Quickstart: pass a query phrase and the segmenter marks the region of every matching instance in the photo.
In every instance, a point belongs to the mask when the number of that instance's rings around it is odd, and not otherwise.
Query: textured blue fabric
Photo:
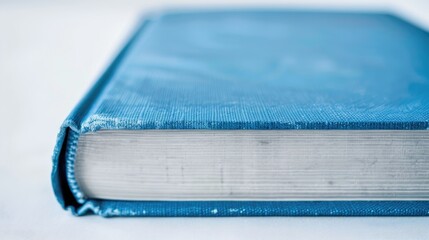
[[[80,215],[89,211],[104,216],[238,216],[297,215],[429,215],[429,203],[408,201],[390,202],[170,202],[134,202],[97,200],[87,199],[80,190],[74,178],[74,155],[80,133],[105,129],[324,129],[397,129],[428,130],[429,122],[429,34],[422,30],[390,14],[286,11],[264,11],[179,12],[155,15],[142,22],[131,39],[100,79],[62,125],[54,152],[52,178],[54,191],[61,205]]]
[[[80,209],[80,214],[95,213],[102,216],[109,217],[119,216],[176,217],[193,217],[197,216],[218,217],[249,216],[417,216],[429,214],[429,203],[421,201],[348,201],[308,201],[286,202],[265,202],[249,201],[245,202],[229,201],[217,201],[211,202],[207,201],[189,202],[153,202],[149,201],[145,202],[119,201],[92,201]]]

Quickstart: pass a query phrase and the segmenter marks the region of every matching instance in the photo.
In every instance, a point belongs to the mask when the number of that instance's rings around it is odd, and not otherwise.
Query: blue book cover
[[[76,182],[74,164],[79,137],[84,134],[106,130],[340,130],[388,130],[427,131],[429,124],[429,33],[393,15],[384,13],[329,12],[275,10],[173,12],[152,15],[143,19],[130,39],[104,73],[66,119],[61,127],[53,155],[52,183],[55,194],[62,207],[77,215],[93,213],[103,216],[416,216],[429,215],[429,202],[425,200],[329,201],[209,201],[137,201],[96,199],[87,197]]]

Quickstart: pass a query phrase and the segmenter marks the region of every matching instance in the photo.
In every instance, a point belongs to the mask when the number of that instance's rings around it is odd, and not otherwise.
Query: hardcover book
[[[172,12],[154,14],[143,19],[119,54],[61,126],[53,156],[52,185],[60,205],[76,215],[95,214],[107,217],[117,216],[429,216],[429,33],[389,13],[332,12],[277,10],[226,11]]]

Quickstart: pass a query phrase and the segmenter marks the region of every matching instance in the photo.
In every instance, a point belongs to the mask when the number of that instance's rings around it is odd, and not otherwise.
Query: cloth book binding
[[[75,175],[75,162],[79,139],[85,134],[108,130],[131,130],[136,131],[161,130],[259,130],[294,131],[298,130],[351,131],[357,130],[428,131],[429,121],[429,33],[393,15],[385,13],[330,12],[279,10],[227,10],[223,11],[183,11],[159,13],[144,17],[126,44],[104,73],[74,109],[61,126],[53,156],[52,184],[57,199],[61,206],[76,215],[95,214],[107,217],[118,216],[205,216],[209,217],[230,216],[418,216],[429,215],[429,199],[409,200],[311,200],[209,200],[123,200],[90,198],[80,187]]]

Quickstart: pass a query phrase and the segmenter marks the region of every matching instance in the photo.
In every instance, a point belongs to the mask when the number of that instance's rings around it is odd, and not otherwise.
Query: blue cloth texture
[[[257,129],[300,130],[311,129],[328,130],[333,129],[346,130],[429,130],[429,33],[393,15],[382,13],[330,12],[279,10],[230,10],[224,11],[173,12],[157,14],[144,18],[129,41],[100,78],[67,118],[61,127],[53,155],[52,182],[55,194],[62,207],[80,216],[90,212],[105,216],[368,216],[429,215],[429,201],[336,201],[236,202],[214,201],[182,202],[123,201],[88,199],[79,189],[74,177],[74,160],[80,134],[101,130],[124,129],[142,130],[149,129]]]

